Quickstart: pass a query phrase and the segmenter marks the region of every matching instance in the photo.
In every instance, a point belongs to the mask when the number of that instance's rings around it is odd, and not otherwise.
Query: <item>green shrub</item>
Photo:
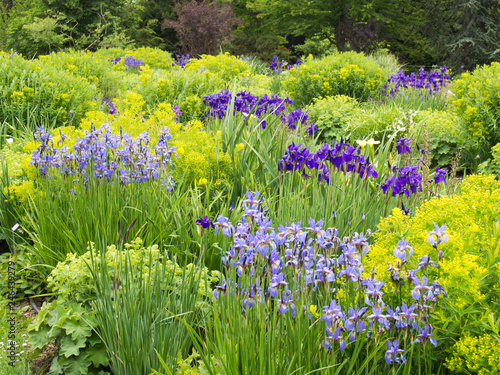
[[[47,278],[48,290],[56,294],[59,300],[70,300],[82,303],[87,303],[95,299],[96,291],[91,270],[87,265],[91,265],[93,260],[99,266],[102,257],[92,244],[93,253],[92,255],[90,249],[82,255],[68,254],[64,262],[59,262]],[[129,270],[134,280],[149,274],[154,268],[155,262],[161,262],[164,258],[160,249],[156,244],[145,248],[142,239],[138,238],[124,245],[128,258]],[[208,284],[218,280],[218,271],[209,272],[208,268],[202,268],[196,305],[197,309],[206,309],[206,299],[211,297],[206,291]],[[192,263],[182,268],[172,261],[165,259],[167,273],[174,273],[173,292],[181,295],[182,282],[182,273],[199,273],[200,269]],[[108,272],[112,274],[119,272],[123,259],[122,250],[111,244],[106,251],[105,256]]]
[[[413,121],[420,125],[429,132],[431,144],[432,161],[433,165],[442,165],[449,164],[451,159],[455,157],[458,152],[466,147],[467,141],[466,130],[460,118],[456,115],[447,111],[418,111]]]
[[[125,72],[112,69],[112,63],[108,62],[108,58],[98,53],[85,52],[79,51],[71,51],[67,52],[59,52],[40,56],[33,62],[43,70],[54,68],[73,75],[82,81],[97,86],[104,96],[117,97],[120,92],[124,92],[128,89],[132,89],[134,85],[128,78],[129,75]]]
[[[373,138],[377,141],[385,141],[392,136],[396,137],[403,136],[412,128],[416,125],[415,118],[418,112],[411,110],[405,110],[401,107],[382,105],[368,106],[360,108],[354,112],[350,119],[349,125],[346,129],[346,132],[353,143],[357,140],[364,140],[369,138]]]
[[[499,143],[494,146],[493,146],[491,150],[492,158],[482,163],[479,167],[480,172],[488,174],[493,174],[498,178],[500,179],[500,143]]]
[[[200,59],[191,59],[189,63],[185,66],[186,71],[203,72],[205,71],[211,74],[215,74],[223,80],[231,82],[237,77],[246,75],[246,73],[250,71],[250,65],[246,62],[226,52],[225,54],[221,54],[217,56],[202,55]]]
[[[170,53],[157,48],[141,47],[140,48],[129,50],[115,48],[107,49],[101,49],[96,52],[95,55],[109,59],[114,59],[119,57],[123,58],[127,56],[131,56],[142,61],[151,68],[156,69],[162,69],[166,70],[173,69],[173,65],[174,61]]]
[[[48,278],[48,291],[57,295],[57,299],[51,302],[45,302],[36,318],[29,327],[30,343],[37,354],[53,340],[58,350],[57,354],[51,365],[51,372],[58,374],[64,367],[66,374],[97,373],[109,366],[111,357],[106,350],[106,339],[103,343],[102,327],[99,323],[101,318],[99,311],[93,307],[104,285],[96,286],[97,281],[111,283],[114,293],[121,296],[130,292],[130,281],[146,288],[154,288],[146,283],[161,279],[169,282],[158,285],[163,293],[167,293],[173,298],[181,298],[185,293],[185,280],[195,280],[196,293],[192,298],[191,321],[201,323],[208,313],[212,297],[209,286],[213,282],[219,281],[218,271],[210,273],[207,269],[190,264],[183,268],[171,261],[164,258],[157,244],[146,248],[142,246],[142,240],[137,239],[124,245],[124,249],[117,249],[115,245],[108,246],[104,256],[91,245],[92,249],[80,256],[69,254],[64,262],[60,262],[53,270]],[[158,302],[162,300],[157,291],[151,299]],[[106,278],[102,281],[101,267]],[[177,310],[171,304],[168,309]],[[144,329],[152,329],[148,323]],[[140,341],[130,345],[141,345]],[[162,271],[163,276],[155,275]],[[140,324],[144,322],[133,322]]]
[[[454,112],[463,119],[468,131],[468,136],[470,139],[470,151],[473,156],[479,155],[481,161],[486,160],[490,154],[491,147],[500,142],[500,97],[497,92],[500,92],[500,63],[494,62],[490,65],[485,65],[477,69],[473,73],[466,72],[452,82],[451,90],[455,95],[452,99],[452,103]]]
[[[295,105],[304,106],[310,104],[314,98],[336,95],[344,95],[349,96],[359,101],[364,101],[379,94],[378,88],[384,85],[390,72],[389,70],[378,65],[367,56],[353,52],[336,53],[321,59],[314,59],[310,55],[303,64],[290,70],[287,78],[283,83],[284,87],[289,93],[291,98],[295,99]]]
[[[141,72],[139,77],[141,84],[137,87],[136,91],[143,96],[148,106],[155,106],[163,101],[178,106],[184,101],[186,97],[196,95],[201,98],[206,95],[212,94],[219,91],[225,87],[223,79],[219,75],[206,72],[175,70],[169,71],[157,71],[151,72],[147,71]]]
[[[271,96],[274,92],[271,89],[271,87],[275,78],[267,75],[259,74],[253,75],[247,74],[247,75],[240,77],[238,81],[234,90],[236,92],[243,91],[247,91],[257,96],[261,97],[266,94]]]
[[[41,66],[35,61],[28,61],[19,56],[0,53],[0,118],[7,120],[12,125],[18,121],[23,122],[30,116],[35,115],[39,118],[45,118],[50,122],[54,122],[59,126],[69,121],[76,123],[81,119],[90,106],[90,102],[97,94],[96,86],[70,73],[51,66]]]
[[[314,121],[317,127],[319,132],[321,132],[320,138],[327,143],[331,144],[331,142],[338,139],[345,134],[345,131],[349,124],[351,118],[358,109],[358,103],[355,99],[342,95],[338,95],[321,99],[314,99],[313,103],[308,108],[310,121]]]

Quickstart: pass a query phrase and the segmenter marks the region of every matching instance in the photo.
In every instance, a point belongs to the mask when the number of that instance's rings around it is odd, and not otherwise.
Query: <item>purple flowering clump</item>
[[[107,107],[108,112],[111,116],[112,115],[116,113],[119,114],[119,112],[113,102],[113,100],[111,100],[107,97],[106,96],[101,99],[101,108],[99,109],[103,110],[105,105],[105,107]]]
[[[392,196],[402,195],[403,194],[408,197],[412,194],[414,194],[418,191],[422,191],[422,174],[418,170],[418,165],[409,165],[399,168],[395,167],[393,168],[396,174],[388,177],[382,182],[381,187],[384,194],[388,194],[387,193],[390,188],[392,191]]]
[[[389,92],[384,94],[384,96],[389,96],[394,98],[396,93],[401,92],[401,89],[407,89],[426,90],[430,96],[439,93],[442,87],[451,79],[447,73],[446,66],[441,66],[439,71],[431,72],[427,72],[422,66],[417,73],[412,73],[407,76],[403,70],[389,77],[388,82],[384,85],[384,89],[388,89],[391,83],[395,85],[391,87]]]
[[[308,148],[293,144],[289,145],[284,155],[279,161],[279,171],[301,171],[304,177],[311,177],[308,173],[312,170],[318,171],[318,181],[324,181],[329,185],[330,175],[333,170],[356,173],[362,178],[366,178],[370,177],[377,178],[378,174],[370,162],[368,158],[361,154],[361,149],[352,146],[342,140],[331,146],[327,144],[320,146],[317,152],[311,152]]]
[[[171,165],[171,157],[175,154],[175,147],[169,147],[167,142],[171,137],[167,129],[162,129],[157,143],[152,149],[149,145],[150,139],[148,132],[144,132],[135,139],[125,133],[113,134],[108,124],[104,124],[100,129],[91,128],[82,139],[78,139],[70,150],[64,143],[68,137],[62,134],[59,142],[55,147],[52,135],[42,127],[38,127],[34,134],[34,139],[42,142],[32,155],[29,163],[37,168],[41,177],[50,177],[50,169],[63,176],[73,176],[84,181],[86,186],[91,178],[101,179],[110,182],[116,179],[122,184],[137,183],[154,180],[161,180],[163,185],[169,190],[173,189],[173,181],[168,170]]]
[[[289,70],[293,68],[293,67],[297,67],[302,63],[299,58],[294,65],[290,64],[286,64],[288,63],[282,59],[281,61],[277,55],[275,55],[270,65],[270,69],[275,73],[280,73],[284,70]]]
[[[114,65],[115,65],[119,62],[121,61],[121,57],[116,57],[118,58],[112,59],[107,60],[112,63]]]
[[[242,201],[244,214],[242,219],[233,225],[225,216],[219,216],[214,224],[217,232],[221,229],[224,235],[231,238],[232,243],[222,259],[227,277],[214,290],[215,299],[238,298],[243,316],[248,316],[249,311],[257,305],[265,305],[259,312],[280,318],[284,316],[294,319],[304,317],[310,321],[311,327],[321,321],[323,334],[318,341],[327,351],[344,350],[348,343],[378,335],[379,340],[387,340],[388,350],[384,352],[387,363],[403,364],[406,360],[402,355],[405,346],[410,344],[413,337],[417,338],[414,343],[434,342],[428,318],[437,300],[436,295],[446,295],[439,283],[428,284],[428,277],[417,278],[418,269],[409,270],[401,265],[398,270],[400,283],[413,289],[407,301],[402,301],[399,305],[391,307],[386,303],[394,297],[392,292],[385,298],[385,283],[375,278],[375,269],[368,278],[364,276],[363,257],[369,252],[368,239],[363,233],[340,239],[336,228],[323,228],[323,220],[310,219],[307,227],[300,222],[273,226],[263,207],[264,201],[258,192],[248,192]],[[400,260],[410,258],[413,249],[403,238],[394,253]],[[296,159],[304,156],[301,145],[293,145]],[[347,299],[346,293],[356,293]],[[207,217],[198,219],[207,221]]]
[[[128,69],[136,69],[141,70],[141,66],[143,66],[146,64],[139,59],[135,59],[134,57],[130,56],[126,56],[124,59],[123,65]]]
[[[172,64],[172,66],[176,66],[176,65],[182,69],[185,70],[185,66],[190,62],[191,58],[190,54],[182,55],[177,54],[176,57],[175,61]]]
[[[285,116],[286,105],[293,105],[293,100],[289,98],[281,98],[276,94],[269,96],[265,94],[261,97],[252,95],[250,92],[242,91],[235,94],[226,89],[212,95],[204,96],[203,101],[210,109],[206,116],[222,119],[227,113],[229,107],[234,99],[234,107],[233,116],[237,113],[241,113],[247,116],[251,114],[260,119],[267,115],[271,115],[280,116],[281,121],[291,129],[296,129],[298,124],[302,124],[307,126],[306,130],[308,134],[312,134],[318,130],[314,123],[307,123],[308,117],[307,111],[300,109],[294,110]],[[262,119],[261,125],[264,130],[268,122]]]

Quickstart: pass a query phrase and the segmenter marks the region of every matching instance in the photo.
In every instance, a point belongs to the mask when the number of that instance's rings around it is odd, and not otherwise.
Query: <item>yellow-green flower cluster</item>
[[[44,119],[51,123],[55,122],[56,125],[61,125],[70,120],[79,120],[84,113],[89,109],[90,102],[98,93],[97,86],[88,80],[76,75],[69,70],[46,63],[41,60],[28,61],[17,55],[12,55],[8,58],[0,58],[0,85],[2,89],[0,93],[0,100],[3,104],[0,108],[0,118],[16,118],[21,121],[29,116],[38,121]]]
[[[295,99],[295,103],[300,106],[307,105],[315,98],[333,95],[346,95],[361,101],[367,100],[371,96],[375,96],[378,92],[378,88],[384,85],[389,71],[378,65],[372,60],[364,55],[352,52],[336,53],[321,59],[314,59],[310,55],[302,65],[290,69],[288,76],[283,82],[284,88],[288,91],[291,98]]]
[[[434,223],[442,226],[446,223],[449,241],[439,249],[444,251],[445,256],[439,267],[439,280],[451,296],[446,300],[452,307],[460,309],[466,305],[481,302],[486,290],[482,287],[490,265],[485,261],[498,246],[498,231],[496,226],[500,219],[500,183],[491,176],[474,175],[462,181],[460,194],[439,198],[434,198],[423,204],[413,217],[406,216],[400,209],[394,208],[392,215],[382,220],[378,227],[380,231],[376,236],[376,241],[370,252],[365,269],[370,271],[374,265],[381,276],[388,280],[389,276],[384,272],[388,262],[394,264],[396,259],[393,254],[394,249],[403,237],[414,247],[413,263],[418,258],[428,254],[433,258],[437,257],[436,250],[425,240],[428,233],[434,229]],[[410,267],[417,265],[410,262]]]
[[[219,271],[209,271],[206,267],[200,268],[190,263],[184,268],[169,260],[163,259],[162,253],[157,245],[143,247],[143,241],[138,238],[124,245],[124,250],[117,249],[115,245],[108,246],[106,252],[106,263],[111,275],[122,266],[125,259],[124,252],[126,252],[129,269],[135,279],[147,280],[150,273],[154,270],[156,262],[166,261],[166,270],[169,274],[174,273],[174,285],[182,288],[182,279],[183,273],[199,276],[198,296],[203,297],[211,297],[209,287],[211,283],[219,281]],[[64,262],[59,262],[47,279],[47,286],[49,290],[57,294],[60,299],[69,299],[80,302],[84,302],[93,299],[95,295],[92,274],[88,266],[92,264],[92,255],[89,247],[87,252],[82,255],[68,254]],[[95,264],[100,265],[101,255],[95,248],[94,244],[91,245]]]
[[[208,74],[215,74],[220,77],[225,81],[232,81],[237,77],[246,75],[250,71],[250,67],[247,63],[228,53],[215,56],[207,55],[202,55],[200,59],[192,59],[186,66],[186,71],[206,72]]]
[[[451,370],[458,373],[483,375],[490,374],[498,374],[500,370],[500,338],[487,335],[482,335],[478,337],[467,335],[459,340],[453,347],[452,357],[447,360],[445,365]]]
[[[500,141],[500,131],[496,125],[500,120],[500,97],[497,95],[500,90],[500,63],[495,62],[477,69],[472,73],[463,73],[459,78],[454,80],[450,89],[455,94],[451,99],[454,112],[461,117],[468,128],[469,135],[476,148],[485,147],[490,147]]]
[[[329,143],[343,136],[351,118],[359,108],[358,102],[353,98],[343,95],[336,95],[314,100],[314,102],[308,107],[309,113],[309,119],[314,122],[321,134],[321,138],[328,143]]]

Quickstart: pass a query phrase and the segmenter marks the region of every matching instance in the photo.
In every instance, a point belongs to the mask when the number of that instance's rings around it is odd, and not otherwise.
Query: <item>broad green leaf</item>
[[[105,346],[102,344],[87,349],[86,352],[88,356],[88,359],[92,361],[92,362],[95,367],[99,367],[100,365],[104,366],[108,366],[109,364],[109,360]]]
[[[88,359],[86,353],[83,354],[76,357],[73,356],[69,358],[65,358],[59,362],[61,366],[64,370],[66,375],[80,375],[87,374],[89,366],[91,366],[91,361]]]
[[[67,359],[68,358],[73,355],[77,357],[80,353],[80,349],[85,348],[86,344],[86,338],[83,336],[79,336],[74,340],[69,336],[65,336],[61,341],[61,345],[59,353],[60,355],[64,355]]]
[[[62,327],[66,330],[66,334],[71,335],[72,338],[75,339],[78,337],[90,337],[92,334],[92,329],[88,324],[83,321],[79,320],[77,321],[71,320],[67,320]]]

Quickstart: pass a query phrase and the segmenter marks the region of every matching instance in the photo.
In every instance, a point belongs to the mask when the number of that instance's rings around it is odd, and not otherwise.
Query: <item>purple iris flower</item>
[[[403,364],[406,362],[406,358],[401,355],[404,351],[403,349],[399,349],[399,344],[397,340],[395,340],[391,343],[390,339],[387,342],[388,349],[385,354],[385,359],[388,364],[395,362],[399,364]]]
[[[196,222],[196,224],[201,226],[202,228],[206,229],[210,227],[214,227],[213,220],[208,218],[208,216],[203,216],[205,217],[199,217],[199,218]]]
[[[432,339],[432,334],[430,331],[430,327],[427,323],[424,328],[425,329],[420,328],[419,330],[419,334],[417,336],[417,340],[416,338],[415,343],[425,343],[426,341],[430,341],[434,346],[435,347],[437,346],[437,342],[433,337]]]
[[[411,154],[411,150],[409,146],[409,142],[413,139],[409,138],[407,139],[402,137],[397,140],[396,145],[398,154],[402,154],[407,153]]]
[[[419,258],[419,262],[420,261],[417,267],[417,271],[418,270],[422,268],[426,268],[430,265],[431,265],[436,268],[440,266],[434,261],[430,260],[430,256],[428,255],[422,256],[424,257]]]
[[[323,340],[322,344],[324,348],[328,350],[331,348],[332,342],[339,342],[340,350],[343,351],[346,345],[345,341],[340,333],[341,333],[341,327],[337,327],[334,333],[327,327],[326,330],[327,335],[325,340]]]
[[[448,171],[447,169],[443,169],[443,168],[438,167],[435,169],[434,178],[434,183],[437,184],[440,182],[442,182],[445,184],[447,184],[446,179],[446,174]]]
[[[443,243],[443,244],[447,243],[448,239],[448,234],[445,233],[446,229],[446,224],[440,227],[435,223],[434,222],[435,228],[435,229],[428,234],[427,240],[432,246],[436,247],[440,244]]]
[[[394,256],[398,258],[402,263],[406,263],[408,262],[407,258],[411,257],[413,253],[413,248],[410,246],[408,246],[408,241],[404,240],[404,236],[398,243],[398,245],[394,250]],[[406,251],[406,250],[408,250],[408,256]]]

